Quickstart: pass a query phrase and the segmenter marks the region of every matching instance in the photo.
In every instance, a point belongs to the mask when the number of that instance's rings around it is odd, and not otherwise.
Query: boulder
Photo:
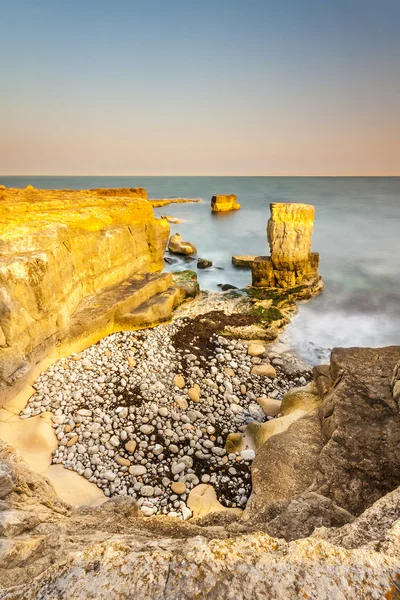
[[[171,253],[183,255],[189,255],[196,254],[197,250],[195,246],[189,242],[183,241],[180,234],[177,233],[171,236],[168,244],[168,248]]]
[[[273,419],[262,423],[255,421],[250,422],[245,429],[245,437],[251,447],[255,449],[256,451],[260,449],[270,437],[280,434],[287,430],[294,422],[302,417],[307,413],[303,410],[297,410],[288,415]]]
[[[237,197],[233,194],[229,195],[216,195],[212,197],[211,202],[211,208],[212,212],[216,213],[221,212],[227,212],[236,210],[240,209],[241,205],[236,202]]]

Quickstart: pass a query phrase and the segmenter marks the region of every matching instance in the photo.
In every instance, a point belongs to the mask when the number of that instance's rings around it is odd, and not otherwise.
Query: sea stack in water
[[[270,205],[271,215],[267,227],[268,239],[271,255],[267,257],[256,257],[252,265],[252,285],[256,287],[289,288],[300,286],[309,290],[310,296],[322,290],[323,286],[318,270],[319,254],[311,252],[311,242],[314,220],[315,209],[311,205],[292,203],[273,203]]]
[[[211,202],[211,210],[216,213],[221,212],[227,212],[236,210],[240,209],[241,205],[236,202],[237,197],[234,193],[230,195],[216,195],[212,197]]]

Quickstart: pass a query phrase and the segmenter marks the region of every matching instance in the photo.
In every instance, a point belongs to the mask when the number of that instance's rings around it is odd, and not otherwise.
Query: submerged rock
[[[200,258],[198,258],[197,263],[197,268],[201,269],[205,269],[210,267],[214,265],[213,264],[212,261],[206,259]]]

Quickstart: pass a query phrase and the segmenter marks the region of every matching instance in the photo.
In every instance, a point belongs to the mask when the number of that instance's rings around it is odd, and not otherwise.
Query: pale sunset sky
[[[0,0],[0,175],[400,175],[400,0],[179,0],[58,0]]]

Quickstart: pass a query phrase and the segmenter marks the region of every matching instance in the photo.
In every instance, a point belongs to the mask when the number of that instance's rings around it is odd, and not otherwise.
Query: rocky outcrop
[[[60,344],[65,344],[71,352],[74,344],[80,349],[112,331],[140,325],[140,320],[134,312],[160,293],[169,295],[168,305],[173,307],[177,300],[171,274],[159,274],[163,266],[163,256],[169,233],[168,222],[154,218],[152,207],[144,198],[146,194],[143,189],[75,191],[42,191],[33,189],[23,190],[9,189],[0,191],[0,222],[2,226],[0,239],[0,402],[16,392],[25,381],[33,366],[51,351],[59,352]]]
[[[176,234],[172,235],[169,241],[168,245],[168,249],[171,253],[175,254],[184,255],[189,255],[196,254],[197,250],[195,246],[189,242],[183,241],[180,234],[176,233]]]
[[[268,239],[271,255],[267,257],[256,257],[252,264],[252,285],[256,287],[281,288],[289,289],[304,286],[305,294],[314,295],[322,290],[323,286],[318,270],[319,254],[311,252],[311,239],[314,221],[314,207],[310,205],[289,203],[273,203],[270,205],[271,215],[267,227]]]
[[[356,520],[342,527],[320,529],[311,537],[288,542],[239,524],[239,516],[223,512],[215,514],[216,526],[209,516],[191,523],[168,517],[138,518],[136,504],[128,497],[117,497],[96,508],[85,507],[74,508],[58,499],[53,487],[46,479],[27,468],[10,446],[2,444],[0,448],[0,494],[2,509],[0,516],[0,599],[5,600],[33,600],[38,598],[81,599],[96,597],[105,600],[119,598],[190,600],[197,597],[213,600],[224,598],[265,598],[276,600],[314,598],[330,600],[334,597],[367,599],[374,598],[398,599],[400,548],[398,543],[400,524],[398,519],[399,495],[396,491],[381,499]],[[317,494],[311,494],[307,506],[311,506]]]
[[[253,463],[253,491],[245,511],[244,519],[253,523],[263,523],[269,533],[289,539],[310,535],[317,526],[338,526],[354,520],[383,496],[400,486],[400,414],[393,393],[393,372],[397,373],[396,366],[400,357],[400,346],[379,349],[357,348],[333,350],[329,370],[330,386],[324,386],[326,391],[320,406],[293,422],[287,430],[279,435],[272,435],[260,449]],[[295,391],[292,397],[281,403],[288,415],[276,421],[292,417],[299,408],[313,409],[314,397]],[[328,374],[317,369],[314,375],[328,380]],[[394,517],[400,518],[399,511]]]
[[[212,197],[211,202],[211,211],[215,213],[222,212],[228,212],[240,209],[241,205],[236,201],[238,197],[234,194],[229,195],[216,195]]]

